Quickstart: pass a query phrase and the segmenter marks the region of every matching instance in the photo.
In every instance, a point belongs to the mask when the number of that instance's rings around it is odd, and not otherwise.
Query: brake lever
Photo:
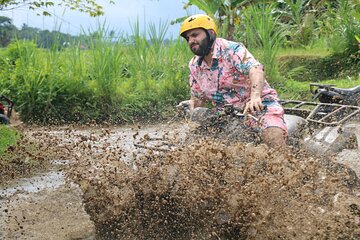
[[[247,114],[242,113],[242,111],[238,110],[237,113],[235,113],[236,116],[244,118],[249,117],[256,121],[257,122],[259,122],[260,119],[249,113]],[[265,112],[267,110],[267,106],[265,105],[261,111],[261,112]]]
[[[251,114],[236,113],[235,115],[240,117],[247,118],[245,117],[250,117],[251,118],[257,122],[259,121],[259,118],[256,117]]]

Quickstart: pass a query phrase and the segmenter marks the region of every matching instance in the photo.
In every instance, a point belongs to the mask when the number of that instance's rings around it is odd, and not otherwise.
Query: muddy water
[[[0,239],[94,239],[95,233],[94,224],[84,209],[81,190],[74,182],[65,178],[66,173],[74,162],[84,157],[95,159],[110,155],[134,168],[132,161],[133,155],[140,151],[147,151],[146,149],[135,147],[134,142],[142,146],[143,138],[166,138],[184,135],[187,129],[180,125],[159,125],[157,126],[147,126],[143,129],[139,126],[133,126],[117,128],[113,127],[72,127],[50,128],[34,128],[24,130],[28,138],[38,143],[44,156],[48,156],[51,161],[51,168],[32,177],[13,180],[0,187]]]
[[[230,142],[219,139],[191,136],[192,141],[184,141],[190,130],[185,124],[174,124],[142,127],[106,128],[97,127],[83,128],[33,129],[27,133],[30,138],[43,140],[42,144],[53,158],[68,161],[45,174],[16,183],[0,190],[0,239],[192,239],[360,239],[360,191],[359,180],[351,169],[330,159],[318,159],[295,149],[277,152],[262,146]],[[179,147],[168,151],[173,145],[163,145],[161,140]],[[142,146],[150,146],[151,149],[134,147],[134,142]]]

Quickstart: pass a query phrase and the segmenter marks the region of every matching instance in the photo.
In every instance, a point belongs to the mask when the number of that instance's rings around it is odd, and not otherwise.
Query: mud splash
[[[230,142],[209,137],[191,135],[185,125],[181,123],[172,125],[123,128],[105,127],[90,127],[82,129],[78,127],[32,129],[27,132],[29,139],[39,141],[42,151],[53,159],[68,160],[73,163],[63,168],[68,184],[60,186],[57,191],[40,190],[38,195],[29,197],[3,198],[8,202],[6,210],[2,207],[0,217],[6,214],[3,236],[12,239],[92,239],[96,233],[96,239],[301,239],[360,239],[360,183],[355,173],[349,168],[330,159],[319,159],[308,155],[296,149],[280,152],[275,152],[262,145],[257,145]],[[154,138],[165,140],[175,147],[170,151],[156,151],[134,147],[134,143],[144,143]],[[205,136],[219,136],[215,133]]]
[[[89,156],[78,159],[69,172],[68,177],[79,185],[82,191],[86,211],[95,225],[96,232],[98,239],[270,239],[275,237],[282,239],[360,239],[360,183],[354,171],[329,159],[318,159],[294,149],[281,152],[275,152],[262,145],[256,146],[249,144],[235,143],[209,138],[201,137],[175,150],[165,153],[149,151],[145,154],[133,154],[132,165],[121,160],[121,156],[109,153],[93,158]]]

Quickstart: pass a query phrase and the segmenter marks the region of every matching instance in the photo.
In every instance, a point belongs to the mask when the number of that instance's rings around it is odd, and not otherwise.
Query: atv
[[[348,89],[337,88],[333,85],[329,85],[313,83],[309,85],[313,97],[312,101],[284,100],[280,101],[285,110],[285,121],[288,128],[289,144],[296,147],[305,149],[316,156],[335,155],[346,149],[358,151],[360,144],[360,86]],[[181,115],[191,122],[196,122],[199,126],[195,132],[208,136],[212,133],[217,138],[222,135],[233,140],[239,140],[245,142],[261,142],[258,135],[250,132],[239,123],[244,121],[248,117],[256,118],[250,115],[246,116],[239,111],[226,106],[223,112],[218,112],[215,116],[209,108],[198,108],[190,114],[187,106],[181,106]],[[149,149],[153,151],[168,151],[177,147],[162,138],[149,138],[134,144],[138,148],[142,148]],[[219,131],[213,131],[214,128]]]
[[[351,105],[360,106],[360,86],[357,86],[349,89],[337,88],[333,86],[335,85],[329,84],[323,84],[311,83],[310,86],[310,91],[313,95],[313,100],[318,100],[322,103],[333,103],[338,104]]]
[[[310,86],[310,91],[313,95],[313,101],[309,102],[305,101],[287,100],[281,101],[286,113],[287,123],[293,126],[294,131],[302,131],[302,146],[312,153],[318,155],[335,155],[346,149],[359,150],[360,138],[360,86],[348,89],[339,88],[329,85],[312,83]],[[308,131],[304,133],[304,127]],[[293,116],[298,117],[295,121]]]
[[[14,104],[14,102],[12,101],[7,97],[3,95],[0,95],[0,124],[8,124],[10,123],[10,119],[12,112]]]

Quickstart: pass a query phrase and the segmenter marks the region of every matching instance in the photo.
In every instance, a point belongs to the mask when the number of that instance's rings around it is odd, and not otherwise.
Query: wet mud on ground
[[[32,127],[24,130],[25,134],[39,144],[46,155],[51,156],[51,168],[39,173],[32,177],[7,181],[0,186],[0,239],[69,239],[95,239],[95,233],[94,225],[89,216],[85,211],[82,201],[82,193],[79,187],[71,181],[65,180],[65,173],[71,163],[83,154],[87,155],[91,148],[94,155],[103,155],[107,152],[113,152],[119,149],[120,157],[123,161],[128,162],[132,159],[132,155],[140,150],[134,146],[134,143],[141,143],[140,139],[150,136],[157,138],[171,135],[181,135],[185,132],[178,133],[173,129],[183,129],[183,126],[161,125],[156,126],[146,126],[143,130],[140,126],[118,127],[66,127],[54,128]]]
[[[0,239],[276,239],[360,239],[360,184],[356,174],[358,164],[352,157],[359,153],[344,153],[340,165],[333,159],[316,158],[294,149],[282,152],[275,152],[262,145],[258,146],[248,144],[229,142],[223,139],[199,136],[191,141],[186,141],[190,128],[185,124],[179,123],[170,125],[115,127],[86,127],[36,128],[25,130],[28,137],[40,142],[53,161],[52,168],[32,178],[8,183],[0,189]],[[135,147],[133,143],[151,147],[147,148]],[[352,162],[352,168],[347,167],[347,162]],[[162,151],[152,151],[153,147]],[[170,151],[175,146],[181,146]]]

